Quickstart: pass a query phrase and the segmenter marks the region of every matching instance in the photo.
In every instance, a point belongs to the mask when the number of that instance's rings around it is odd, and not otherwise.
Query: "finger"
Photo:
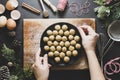
[[[35,65],[33,64],[31,68],[33,70]]]
[[[40,63],[41,62],[40,59],[40,51],[41,53],[40,47],[39,49],[35,55],[35,61],[36,63]]]
[[[93,27],[86,25],[84,25],[80,27],[82,27],[82,28],[87,30],[88,32],[88,34],[94,34],[96,32],[91,28]]]
[[[80,27],[82,26],[78,27],[78,28],[80,32],[81,37],[84,38],[86,35],[82,28]]]
[[[49,69],[52,65],[50,64],[48,64]]]
[[[46,53],[43,58],[43,64],[44,66],[48,66],[48,57]]]

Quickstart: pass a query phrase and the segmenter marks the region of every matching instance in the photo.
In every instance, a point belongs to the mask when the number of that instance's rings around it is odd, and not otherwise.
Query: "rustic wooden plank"
[[[70,18],[66,19],[24,19],[24,69],[29,63],[30,65],[34,63],[34,55],[37,51],[40,46],[40,42],[41,36],[45,29],[49,26],[55,23],[60,22],[67,22],[72,24],[76,26],[76,25],[80,25],[85,24],[90,25],[95,31],[95,19],[93,18]],[[87,60],[84,52],[81,57],[80,57],[78,61],[77,61],[73,64],[68,66],[62,67],[58,66],[54,66],[50,69],[55,70],[78,70],[87,69],[88,67]]]

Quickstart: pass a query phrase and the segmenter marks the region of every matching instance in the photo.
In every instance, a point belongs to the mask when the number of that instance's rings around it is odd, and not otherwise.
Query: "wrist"
[[[91,49],[87,50],[87,48],[85,51],[87,55],[90,54],[95,54],[95,49]]]
[[[48,78],[44,78],[40,77],[41,78],[37,78],[37,80],[48,80]]]

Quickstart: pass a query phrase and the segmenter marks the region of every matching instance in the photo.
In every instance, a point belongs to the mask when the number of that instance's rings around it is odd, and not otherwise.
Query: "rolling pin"
[[[57,8],[48,0],[44,0],[45,3],[51,8],[53,12],[57,12]]]

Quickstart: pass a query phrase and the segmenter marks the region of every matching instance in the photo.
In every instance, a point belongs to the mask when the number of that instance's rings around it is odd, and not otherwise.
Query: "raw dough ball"
[[[44,46],[44,49],[47,51],[50,49],[49,46]]]
[[[1,16],[0,19],[0,28],[2,27],[6,27],[5,26],[7,22],[7,18],[5,16]]]
[[[50,35],[49,38],[49,40],[53,41],[55,37],[53,36],[55,35]]]
[[[75,34],[75,30],[74,29],[70,29],[70,34],[73,35]]]
[[[53,44],[54,46],[58,46],[59,43],[56,41],[54,41]]]
[[[59,56],[60,53],[57,51],[55,51],[54,54],[55,56]]]
[[[67,56],[66,57],[65,55],[64,60],[67,64],[70,60],[71,59]]]
[[[47,35],[52,35],[53,33],[51,30],[47,30]]]
[[[80,37],[79,36],[75,36],[74,39],[77,43],[80,39]]]
[[[77,56],[78,55],[78,51],[77,50],[73,50],[72,54],[73,56]]]
[[[67,51],[67,48],[66,47],[62,47],[62,51],[65,52]]]
[[[52,41],[49,41],[47,42],[48,46],[52,46],[53,45]]]
[[[58,35],[58,31],[56,30],[54,30],[53,33],[53,35]]]
[[[70,46],[70,42],[68,41],[66,41],[65,44],[66,47],[69,47]]]
[[[72,55],[71,51],[67,51],[66,54],[66,55],[70,57]]]
[[[61,46],[57,46],[57,48],[55,48],[59,51],[61,51]]]
[[[59,35],[63,35],[63,33],[64,33],[62,29],[60,30],[59,31]]]
[[[63,31],[65,31],[69,28],[68,27],[67,25],[63,25],[62,28]]]
[[[74,39],[73,35],[69,35],[68,39],[70,40],[70,41]]]
[[[56,38],[57,41],[61,41],[61,39],[62,39],[60,35],[57,35]]]
[[[49,57],[53,57],[54,55],[54,53],[53,52],[49,52],[48,55]]]
[[[7,20],[7,28],[10,30],[14,30],[16,27],[16,22],[12,19],[11,18]]]
[[[44,37],[43,40],[45,42],[46,42],[50,39],[48,37]]]
[[[64,58],[65,57],[65,53],[63,52],[60,53],[60,58]]]
[[[69,49],[70,51],[74,51],[72,50],[76,49],[72,46],[70,46]]]
[[[55,25],[55,28],[57,31],[61,29],[60,25]]]
[[[76,41],[74,40],[73,40],[69,43],[72,45],[76,45]]]
[[[64,34],[65,36],[69,36],[69,31],[65,31]]]
[[[67,37],[65,36],[63,36],[62,39],[62,41],[65,41],[63,42],[67,41]]]
[[[55,51],[55,47],[53,46],[52,46],[49,48],[51,49],[49,50],[54,52]]]
[[[60,62],[60,57],[56,57],[54,58],[55,62],[58,62],[56,63]]]
[[[65,44],[62,40],[59,44],[61,44],[59,45],[63,47]]]
[[[75,44],[76,49],[80,49],[81,47],[81,45],[77,43],[76,46]]]

